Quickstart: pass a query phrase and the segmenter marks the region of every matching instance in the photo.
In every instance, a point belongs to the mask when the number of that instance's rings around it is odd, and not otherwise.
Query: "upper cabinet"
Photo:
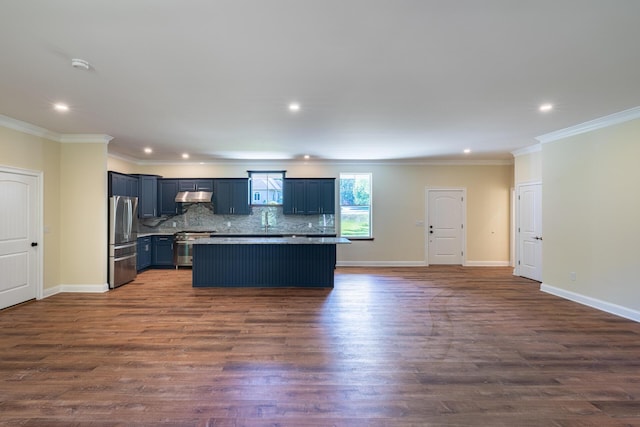
[[[116,195],[121,196],[138,197],[138,179],[132,176],[116,172],[108,171],[108,195],[112,196]]]
[[[249,183],[247,178],[231,178],[229,179],[214,179],[214,190],[213,199],[214,213],[219,214],[246,215],[250,214],[249,197]]]
[[[182,203],[175,203],[176,195],[182,191],[200,191],[213,192],[213,209],[215,214],[224,215],[247,215],[251,213],[249,198],[249,178],[179,178],[162,178],[156,175],[129,175],[109,171],[108,176],[108,185],[109,195],[120,195],[138,197],[138,218],[151,218],[159,216],[182,214]],[[285,178],[282,185],[283,214],[307,215],[335,214],[335,178]]]
[[[138,218],[150,218],[158,216],[158,205],[157,201],[158,187],[157,183],[158,181],[158,176],[154,175],[136,175],[138,182]]]
[[[175,200],[175,198],[179,191],[179,187],[180,179],[159,179],[157,183],[158,187],[157,196],[157,204],[159,215],[175,215],[179,213],[178,211],[179,207]]]
[[[335,178],[286,178],[283,184],[283,214],[290,214],[308,215],[312,214],[335,214]]]
[[[179,184],[179,191],[204,191],[213,192],[213,179],[180,179]]]

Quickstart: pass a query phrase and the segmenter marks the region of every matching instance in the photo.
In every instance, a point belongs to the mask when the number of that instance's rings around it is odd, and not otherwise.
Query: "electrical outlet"
[[[569,275],[571,281],[576,281],[576,276],[577,278],[576,272],[570,272]]]
[[[229,221],[228,220],[227,225],[228,228],[231,227],[231,222]]]
[[[312,228],[312,224],[310,221],[308,224],[308,228]]]
[[[174,229],[177,225],[178,224],[174,221],[173,223],[172,221],[172,227],[174,227]]]

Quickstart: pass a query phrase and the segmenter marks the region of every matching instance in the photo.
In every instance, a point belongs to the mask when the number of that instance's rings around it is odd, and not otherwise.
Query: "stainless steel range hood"
[[[188,203],[210,203],[212,198],[212,192],[202,191],[182,191],[177,194],[175,198],[175,202]]]

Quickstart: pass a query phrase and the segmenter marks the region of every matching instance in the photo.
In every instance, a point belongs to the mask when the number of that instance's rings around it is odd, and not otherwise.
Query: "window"
[[[340,235],[344,237],[355,238],[372,238],[371,219],[371,181],[372,175],[369,173],[340,173]]]
[[[251,202],[252,206],[271,205],[282,205],[283,190],[282,190],[285,171],[248,171],[250,180]]]

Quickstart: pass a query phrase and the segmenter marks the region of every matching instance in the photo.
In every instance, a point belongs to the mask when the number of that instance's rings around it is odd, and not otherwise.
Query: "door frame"
[[[514,275],[522,277],[518,261],[520,258],[520,253],[521,239],[520,234],[518,231],[520,227],[520,206],[519,199],[521,192],[522,187],[534,185],[540,185],[542,190],[542,181],[524,181],[516,184],[515,195],[514,199],[515,205],[515,225],[513,229],[515,236],[515,245],[514,271]],[[542,270],[543,266],[541,264],[541,276],[543,271]],[[542,258],[541,256],[540,262],[542,262]],[[540,216],[542,213],[540,211]]]
[[[467,214],[467,192],[466,187],[425,187],[425,216],[423,236],[425,253],[425,265],[429,267],[429,247],[427,235],[428,234],[429,214],[429,193],[433,191],[458,191],[462,192],[462,213],[461,217],[462,221],[461,246],[462,255],[461,260],[461,265],[466,267],[467,263]]]
[[[36,194],[36,199],[37,203],[35,215],[36,215],[36,228],[35,233],[38,244],[36,256],[36,290],[36,300],[43,299],[44,295],[43,280],[44,240],[43,236],[44,232],[43,227],[44,210],[43,205],[43,172],[41,171],[12,167],[0,164],[0,172],[11,174],[29,176],[35,178],[37,183]]]

